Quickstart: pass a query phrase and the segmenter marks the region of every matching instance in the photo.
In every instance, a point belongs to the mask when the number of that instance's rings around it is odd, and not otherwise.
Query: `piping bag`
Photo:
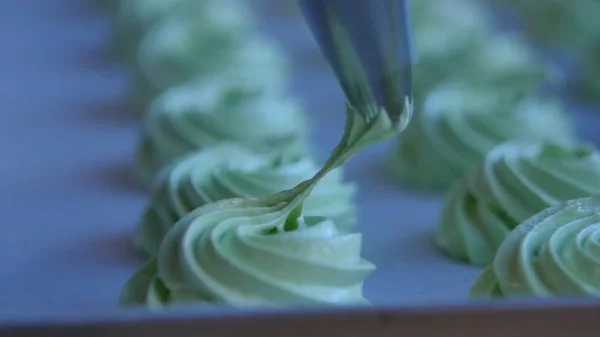
[[[410,17],[410,0],[299,0],[299,4],[310,29],[322,53],[330,65],[345,95],[348,107],[356,110],[368,125],[381,112],[385,112],[394,124],[404,128],[410,119],[412,112],[411,66],[416,60]]]

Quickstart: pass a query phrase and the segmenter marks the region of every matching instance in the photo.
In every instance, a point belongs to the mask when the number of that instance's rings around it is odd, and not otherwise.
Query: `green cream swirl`
[[[416,47],[419,54],[419,63],[414,66],[415,95],[421,96],[456,71],[456,67],[473,53],[480,45],[484,44],[490,33],[491,28],[489,24],[490,16],[486,6],[475,0],[459,0],[450,2],[433,0],[424,0],[411,2],[411,11],[414,28],[414,35]]]
[[[416,46],[419,53],[419,57],[425,61],[431,60],[442,59],[458,52],[462,53],[467,47],[472,47],[484,42],[490,28],[489,24],[490,14],[486,6],[475,0],[458,0],[451,3],[434,0],[422,0],[411,4],[411,11],[414,28]]]
[[[464,180],[456,184],[449,193],[442,214],[436,236],[437,245],[452,257],[478,265],[488,265],[492,260],[498,248],[512,229],[538,212],[567,200],[589,196],[600,192],[600,154],[592,148],[586,146],[570,145],[559,145],[546,142],[522,141],[513,141],[501,145],[489,152],[479,167]]]
[[[415,82],[415,94],[418,100],[423,99],[431,90],[453,78],[457,78],[501,90],[518,91],[527,93],[546,83],[561,85],[564,81],[564,76],[555,65],[544,61],[520,34],[503,32],[495,33],[492,25],[493,17],[488,7],[480,2],[459,0],[450,2],[428,1],[419,1],[414,4],[412,12],[415,29],[415,41],[419,55],[419,64],[414,66]]]
[[[471,289],[470,295],[475,298],[482,297],[514,297],[585,296],[600,297],[600,279],[598,275],[600,268],[600,196],[594,196],[565,202],[545,210],[527,220],[510,233],[499,249],[492,265],[485,269]]]
[[[481,85],[490,85],[500,91],[505,90],[514,92],[529,93],[537,89],[540,85],[547,84],[558,86],[562,85],[565,79],[563,73],[555,64],[545,61],[522,35],[517,33],[500,33],[490,37],[470,57],[466,58],[458,71],[465,74],[475,82]]]
[[[134,61],[136,52],[140,42],[146,32],[152,27],[166,17],[178,11],[182,7],[186,7],[187,10],[193,10],[196,14],[201,13],[201,7],[196,4],[193,7],[188,5],[196,2],[189,0],[113,0],[115,4],[113,5],[115,12],[115,25],[116,37],[114,43],[115,52],[120,60],[128,63]],[[112,0],[103,2],[107,3]]]
[[[232,198],[254,198],[265,197],[292,188],[301,182],[310,178],[318,171],[319,167],[310,159],[306,157],[285,158],[278,155],[259,153],[235,144],[220,144],[189,155],[168,166],[157,177],[151,190],[151,200],[140,222],[136,239],[136,246],[149,256],[155,256],[160,243],[167,232],[177,221],[195,209],[209,203]],[[309,216],[321,216],[331,219],[342,233],[347,233],[356,221],[356,210],[352,200],[356,190],[356,185],[343,182],[343,175],[341,169],[335,169],[320,181],[304,202],[304,215]]]
[[[597,23],[597,14],[600,10],[600,2],[593,0],[580,0],[575,4],[567,1],[557,0],[550,0],[542,2],[534,0],[503,0],[507,3],[521,16],[524,27],[533,38],[547,47],[558,48],[579,67],[576,82],[569,87],[578,93],[582,98],[597,101],[600,96],[600,86],[596,80],[600,71],[600,64],[598,56],[597,38],[600,33],[600,27]]]
[[[468,85],[463,83],[453,82],[438,88],[429,95],[422,109],[408,129],[389,150],[387,164],[389,171],[403,183],[417,188],[434,189],[445,189],[463,176],[483,159],[486,153],[499,144],[515,138],[528,138],[561,142],[575,139],[574,128],[570,119],[563,111],[558,103],[544,98],[529,98],[525,99],[513,98],[508,93],[499,94],[495,89]]]
[[[575,7],[571,3],[558,0],[549,0],[542,3],[538,1],[532,0],[516,1],[512,0],[503,0],[516,8],[523,18],[527,18],[527,20],[523,20],[526,28],[533,37],[545,44],[569,48],[573,47],[586,48],[595,40],[599,31],[597,24],[595,22],[596,14],[600,9],[600,4],[594,0],[584,0],[578,1]]]
[[[198,77],[210,77],[223,72],[237,73],[242,72],[253,78],[257,85],[278,88],[285,87],[287,79],[287,61],[284,54],[274,41],[262,36],[249,24],[243,24],[244,20],[233,12],[220,13],[218,10],[215,15],[203,14],[207,17],[201,20],[184,12],[170,16],[156,25],[144,36],[137,53],[137,61],[133,71],[134,92],[132,98],[133,107],[140,114],[145,113],[148,105],[158,95],[169,88],[183,84]]]
[[[342,234],[331,220],[320,217],[303,216],[302,206],[317,184],[332,170],[342,165],[361,148],[386,140],[405,128],[412,113],[412,106],[407,97],[403,112],[395,120],[383,109],[367,123],[359,111],[348,105],[346,128],[342,139],[322,168],[311,178],[286,191],[258,199],[229,199],[207,204],[195,210],[177,222],[164,238],[156,257],[143,266],[126,284],[120,298],[121,306],[144,305],[155,308],[190,302],[204,302],[226,304],[234,306],[277,306],[326,304],[337,305],[368,303],[362,294],[362,281],[374,270],[374,266],[360,257],[361,234]]]
[[[143,304],[153,307],[162,307],[178,302],[220,302],[235,306],[248,306],[298,304],[358,304],[367,302],[362,296],[362,281],[375,269],[373,265],[360,257],[361,234],[340,234],[332,221],[316,217],[306,217],[296,220],[300,223],[299,228],[293,231],[267,234],[272,228],[285,222],[287,214],[284,204],[272,207],[247,200],[236,199],[198,209],[178,223],[165,238],[157,258],[146,265],[132,278],[124,291],[122,301]],[[146,293],[136,298],[126,298],[141,289],[146,289]]]
[[[269,149],[301,152],[305,150],[305,136],[307,132],[307,124],[298,104],[290,98],[270,91],[256,84],[249,78],[242,77],[243,73],[234,75],[223,73],[212,77],[195,81],[168,91],[154,103],[144,121],[142,133],[142,142],[138,158],[139,170],[144,181],[148,184],[160,168],[181,156],[223,142],[235,142],[254,149]]]

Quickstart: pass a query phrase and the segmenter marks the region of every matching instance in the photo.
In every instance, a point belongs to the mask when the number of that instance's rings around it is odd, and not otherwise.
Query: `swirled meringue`
[[[470,296],[475,297],[513,297],[534,296],[538,297],[559,296],[600,296],[600,196],[596,195],[590,197],[568,201],[547,209],[530,218],[513,230],[500,246],[492,265],[485,269],[471,289]]]
[[[489,23],[490,15],[485,5],[477,1],[467,0],[460,0],[451,2],[430,0],[411,2],[411,10],[416,48],[419,54],[419,63],[415,65],[415,94],[420,97],[446,78],[455,71],[455,67],[472,54],[479,45],[484,44],[490,33],[491,28]]]
[[[132,99],[133,107],[141,114],[146,112],[148,104],[164,91],[172,87],[184,84],[197,77],[210,77],[222,72],[233,74],[242,72],[244,76],[253,78],[254,83],[259,86],[269,86],[275,90],[287,87],[287,64],[285,56],[275,42],[258,34],[240,23],[238,15],[226,15],[207,15],[206,20],[200,20],[192,16],[187,16],[183,14],[170,16],[152,29],[142,40],[137,56],[138,61],[133,73],[135,88]]]
[[[254,149],[273,149],[300,152],[305,150],[306,121],[296,102],[288,97],[270,92],[239,74],[224,73],[205,79],[200,79],[182,86],[169,90],[154,103],[144,121],[142,135],[142,143],[139,155],[139,166],[142,178],[147,184],[159,169],[179,156],[223,142],[237,142]]]
[[[257,201],[237,199],[210,204],[196,210],[176,224],[164,239],[157,257],[133,276],[125,288],[122,301],[128,303],[139,301],[151,307],[159,307],[179,302],[218,302],[236,306],[247,306],[299,304],[340,304],[365,303],[362,293],[362,281],[375,269],[372,264],[360,258],[361,234],[340,234],[332,221],[317,217],[304,217],[297,230],[273,232],[273,228],[284,225],[287,214],[282,206],[270,206]],[[146,294],[135,299],[129,297],[140,289],[147,289]]]
[[[517,138],[528,138],[563,142],[575,139],[574,127],[570,119],[563,111],[557,102],[540,98],[519,99],[506,94],[499,94],[492,88],[477,87],[455,82],[443,86],[432,92],[428,97],[421,112],[405,132],[389,150],[387,164],[390,172],[402,182],[415,187],[433,189],[445,189],[475,166],[493,148],[500,143]]]
[[[118,58],[126,62],[133,62],[135,59],[135,53],[144,34],[152,27],[166,17],[176,12],[182,7],[193,11],[197,14],[201,13],[200,8],[200,2],[185,0],[120,0],[114,2],[116,39],[114,43]],[[194,7],[189,5],[194,3]]]
[[[139,270],[125,285],[120,300],[122,306],[143,305],[158,307],[179,303],[200,302],[221,303],[235,306],[339,304],[367,303],[362,294],[362,281],[374,270],[374,266],[360,257],[361,234],[340,234],[333,221],[320,217],[302,216],[302,205],[318,183],[332,170],[340,166],[360,149],[391,137],[405,127],[412,113],[412,106],[408,96],[405,100],[405,110],[396,121],[384,109],[367,121],[362,117],[366,114],[348,105],[346,126],[343,137],[323,167],[311,178],[299,184],[295,188],[271,196],[255,199],[229,199],[207,204],[195,210],[180,220],[169,230],[159,248],[158,255]]]
[[[310,178],[318,171],[319,167],[310,159],[306,157],[287,158],[267,153],[259,153],[238,145],[225,143],[213,146],[186,156],[165,168],[157,177],[151,190],[151,200],[141,220],[135,242],[139,249],[150,256],[155,256],[165,234],[177,221],[195,209],[206,204],[225,199],[241,197],[246,198],[254,198],[265,197],[294,187],[301,182]],[[319,182],[304,202],[304,214],[308,216],[322,216],[332,219],[341,232],[348,232],[356,220],[356,210],[352,201],[356,188],[354,184],[344,183],[341,169],[335,169]]]
[[[451,256],[478,265],[487,265],[491,262],[498,248],[511,230],[519,224],[538,212],[567,200],[589,196],[600,192],[600,155],[592,147],[575,145],[561,145],[545,142],[523,141],[513,141],[501,145],[489,152],[479,167],[464,180],[456,184],[448,195],[442,214],[436,236],[437,245]]]
[[[442,58],[466,47],[478,44],[484,41],[490,28],[489,24],[490,14],[485,6],[476,1],[468,0],[459,0],[451,3],[425,0],[411,4],[412,21],[414,25],[415,41],[420,57],[426,60]]]

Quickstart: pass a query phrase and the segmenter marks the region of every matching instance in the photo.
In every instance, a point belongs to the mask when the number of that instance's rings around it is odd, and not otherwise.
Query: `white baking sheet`
[[[142,262],[133,253],[129,239],[147,197],[135,187],[130,167],[136,145],[138,122],[123,110],[128,88],[126,71],[112,64],[107,52],[111,31],[110,21],[92,10],[85,1],[75,0],[0,1],[0,70],[0,213],[3,231],[0,237],[0,321],[9,317],[26,317],[59,312],[75,317],[87,313],[117,310],[117,299],[123,283]],[[360,229],[364,234],[364,255],[379,267],[365,285],[366,296],[376,305],[413,305],[462,301],[479,270],[447,259],[436,250],[432,236],[441,202],[441,196],[415,193],[396,186],[386,176],[381,166],[387,144],[367,149],[347,165],[347,178],[360,182],[361,191],[357,201],[360,206]],[[297,67],[292,88],[303,101],[313,124],[313,140],[323,157],[332,149],[342,132],[344,116],[342,95],[299,17],[269,18],[264,23],[285,46]],[[591,139],[600,125],[593,112],[581,112],[577,113],[584,137]]]

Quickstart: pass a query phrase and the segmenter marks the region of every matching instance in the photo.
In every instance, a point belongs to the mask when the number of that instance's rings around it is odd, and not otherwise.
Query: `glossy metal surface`
[[[344,91],[347,101],[357,108],[370,105],[383,106],[394,120],[398,120],[403,112],[405,96],[411,97],[411,65],[415,60],[410,13],[410,0],[299,0],[301,8],[322,53],[328,61]],[[372,116],[366,115],[367,120]]]

